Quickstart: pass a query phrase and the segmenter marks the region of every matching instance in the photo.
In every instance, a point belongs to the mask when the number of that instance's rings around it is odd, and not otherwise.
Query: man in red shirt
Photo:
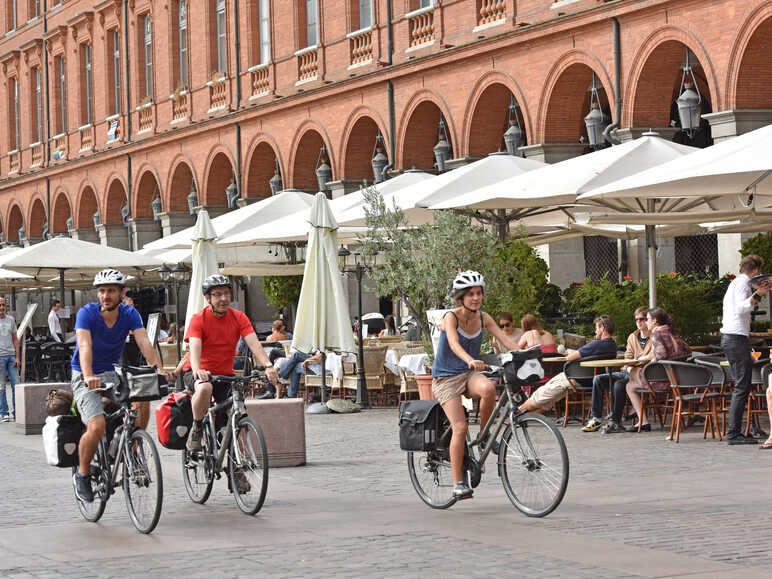
[[[277,372],[258,340],[251,323],[244,313],[229,307],[231,300],[231,284],[227,277],[217,274],[205,278],[201,288],[209,305],[193,316],[190,322],[185,339],[190,343],[189,371],[182,376],[187,389],[193,392],[192,405],[194,423],[187,444],[188,451],[200,451],[203,421],[213,395],[217,403],[225,400],[230,394],[229,385],[218,385],[215,389],[210,381],[210,375],[233,375],[234,358],[238,341],[242,336],[260,365],[265,366],[267,375],[270,381],[275,384],[278,378]]]

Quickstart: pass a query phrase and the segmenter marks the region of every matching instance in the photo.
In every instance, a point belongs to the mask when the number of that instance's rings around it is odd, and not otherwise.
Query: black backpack
[[[443,411],[439,403],[435,400],[415,400],[404,403],[400,410],[399,426],[400,448],[406,451],[430,451],[436,448]]]

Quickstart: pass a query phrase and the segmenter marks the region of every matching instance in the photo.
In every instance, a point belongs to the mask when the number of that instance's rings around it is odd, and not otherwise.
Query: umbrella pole
[[[322,350],[321,353],[321,372],[322,376],[321,387],[321,404],[325,406],[327,401],[326,388],[326,352]]]
[[[60,286],[60,299],[63,307],[65,304],[65,281],[64,276],[65,268],[59,268]]]
[[[645,233],[648,256],[649,309],[656,307],[657,298],[656,291],[656,234],[654,225],[645,225]],[[647,201],[647,211],[651,213],[655,212],[655,202],[652,198]]]

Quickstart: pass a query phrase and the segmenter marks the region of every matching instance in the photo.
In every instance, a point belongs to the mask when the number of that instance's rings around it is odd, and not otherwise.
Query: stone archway
[[[100,223],[103,217],[99,212],[97,197],[92,187],[87,185],[81,192],[78,204],[77,215],[77,221],[74,225],[76,230],[72,235],[77,235],[77,239],[99,243],[99,237],[95,223],[95,215]]]
[[[168,211],[173,212],[189,212],[187,197],[194,188],[194,179],[192,171],[189,165],[185,162],[180,162],[176,167],[169,183],[169,192]]]
[[[160,189],[155,176],[151,171],[145,171],[140,178],[136,190],[136,198],[133,215],[134,218],[153,217],[152,206],[152,202],[154,198],[160,194]]]
[[[415,107],[412,112],[406,126],[401,147],[402,153],[402,169],[414,168],[426,170],[432,170],[436,164],[433,149],[438,141],[438,128],[440,120],[444,118],[441,110],[435,103],[429,100],[424,100]],[[445,128],[451,148],[448,158],[452,158],[455,146],[447,119],[445,119]]]
[[[354,124],[349,134],[345,147],[344,160],[343,179],[357,182],[361,185],[362,181],[373,182],[372,160],[375,142],[380,130],[375,121],[370,116],[361,116]],[[387,146],[384,141],[383,152],[388,156]]]
[[[219,152],[213,158],[206,178],[204,195],[200,200],[201,204],[208,208],[213,207],[225,208],[227,205],[227,200],[226,189],[231,183],[234,177],[234,171],[230,160],[225,153]]]
[[[772,17],[769,17],[760,24],[752,34],[746,46],[740,61],[735,88],[735,109],[761,109],[772,110],[772,58]]]
[[[256,146],[250,158],[247,171],[246,182],[246,197],[252,199],[262,199],[271,196],[272,193],[269,182],[274,176],[276,169],[276,153],[271,145],[267,141],[262,141]],[[279,174],[282,179],[282,189],[286,186],[284,173],[280,169]]]
[[[109,225],[123,225],[123,217],[121,213],[121,208],[125,206],[127,202],[127,195],[123,183],[118,179],[114,179],[109,186],[107,192],[104,215],[102,217],[102,222]]]
[[[319,188],[316,173],[317,164],[322,146],[325,145],[327,154],[326,161],[332,170],[333,165],[330,159],[330,152],[325,143],[320,133],[313,129],[307,129],[297,144],[294,158],[291,187],[311,192],[316,192]],[[333,176],[330,180],[335,180]]]
[[[24,221],[23,214],[19,205],[14,203],[9,211],[7,237],[7,241],[12,242],[19,242],[19,229],[24,227]]]
[[[67,221],[72,217],[72,213],[69,200],[64,192],[60,192],[55,198],[53,206],[51,230],[52,234],[67,234],[68,232]]]
[[[473,158],[485,156],[493,152],[506,151],[502,134],[508,129],[509,108],[513,95],[509,88],[499,83],[494,83],[485,88],[476,103],[469,128],[469,145],[468,156]],[[522,134],[520,143],[521,147],[527,143],[526,131],[521,109],[518,104],[516,110]]]

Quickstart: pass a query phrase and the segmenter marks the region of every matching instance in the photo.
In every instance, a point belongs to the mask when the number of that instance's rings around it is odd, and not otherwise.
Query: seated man
[[[621,426],[626,398],[626,387],[633,366],[624,366],[620,372],[612,372],[611,379],[613,386],[613,409],[610,420],[603,428],[602,434],[609,434],[625,431]],[[637,360],[642,356],[649,356],[653,347],[649,338],[650,333],[646,323],[648,308],[644,306],[636,309],[634,315],[637,329],[628,336],[625,355],[625,359]],[[604,392],[609,386],[609,374],[599,374],[593,380],[593,384],[591,418],[582,429],[585,433],[596,431],[604,425],[602,419]]]
[[[615,330],[615,324],[609,315],[602,315],[594,320],[595,328],[595,339],[582,347],[577,351],[571,353],[566,357],[567,361],[577,360],[584,357],[597,356],[607,356],[612,359],[616,357],[617,346],[612,336]],[[571,387],[571,383],[565,372],[561,372],[535,391],[518,409],[523,412],[541,412],[551,409],[555,403],[565,397],[566,393]]]
[[[296,397],[299,387],[300,377],[308,373],[316,375],[321,375],[321,353],[317,353],[313,356],[297,351],[279,368],[278,374],[281,382],[285,384],[289,379],[289,386],[287,394],[288,399]],[[277,398],[281,398],[281,389],[279,386]],[[329,369],[325,373],[330,374]],[[262,396],[268,398],[273,396]]]

